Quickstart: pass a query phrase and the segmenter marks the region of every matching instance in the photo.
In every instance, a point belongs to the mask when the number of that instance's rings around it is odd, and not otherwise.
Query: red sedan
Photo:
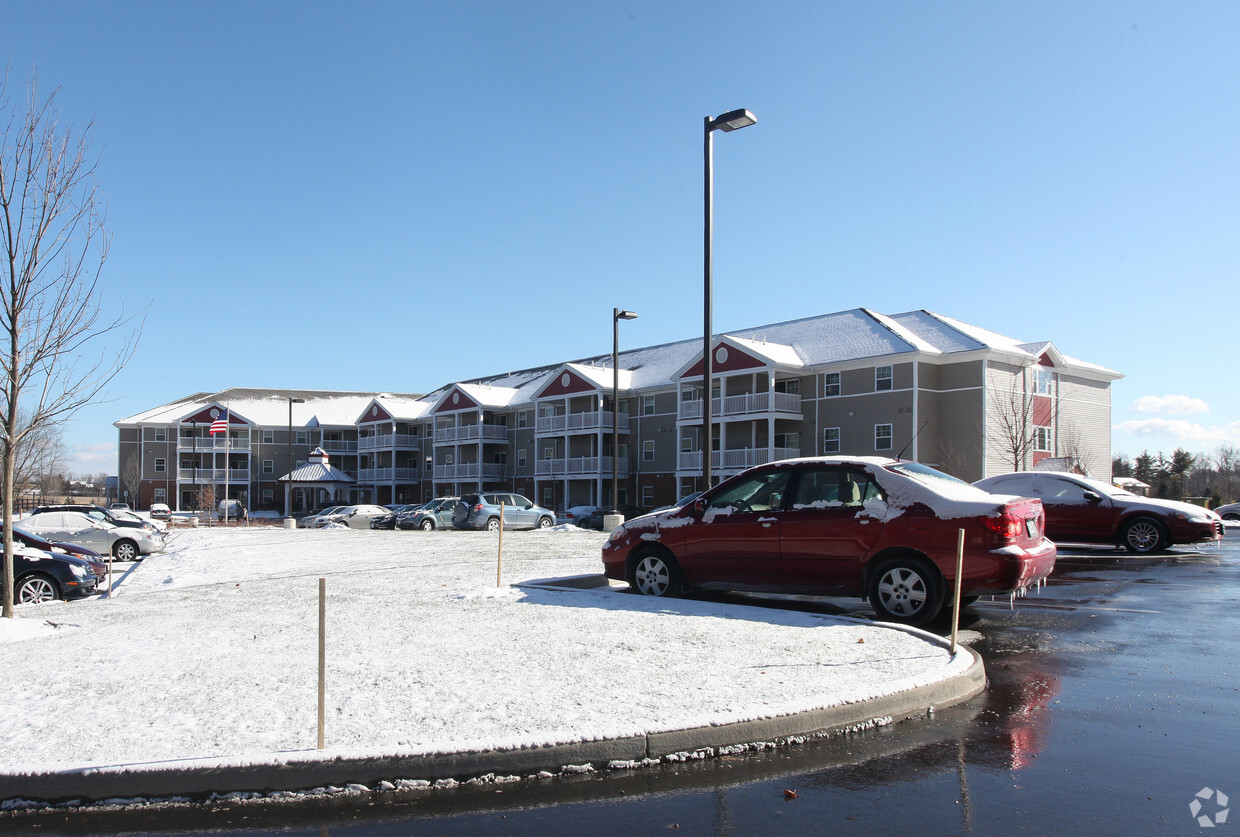
[[[863,456],[783,460],[754,468],[726,480],[686,506],[632,519],[613,531],[602,549],[605,574],[648,596],[673,595],[691,588],[863,596],[881,617],[914,625],[930,622],[944,609],[954,582],[958,532],[965,531],[961,598],[1014,592],[1036,584],[1050,573],[1056,558],[1056,546],[1046,538],[1040,501],[990,494],[918,463]]]

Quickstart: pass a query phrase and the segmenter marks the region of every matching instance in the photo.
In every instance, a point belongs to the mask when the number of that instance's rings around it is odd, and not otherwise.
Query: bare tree
[[[1091,476],[1089,465],[1090,451],[1084,440],[1084,436],[1075,422],[1069,419],[1062,423],[1057,446],[1058,455],[1068,460],[1076,471],[1086,476]]]
[[[31,429],[25,436],[15,450],[14,477],[14,489],[17,493],[36,484],[42,489],[46,489],[49,478],[60,470],[67,453],[63,440],[62,428],[58,425],[42,425]],[[19,426],[29,426],[29,419],[23,410],[19,420]]]
[[[120,476],[120,485],[121,497],[124,502],[130,503],[133,508],[138,508],[138,497],[141,475],[141,469],[138,457],[134,456],[128,459]]]
[[[1012,376],[1007,391],[996,389],[990,403],[988,429],[989,442],[1011,462],[1013,471],[1022,470],[1036,444],[1036,431],[1034,423],[1034,409],[1035,397],[1031,388],[1027,386],[1025,372],[1021,370]]]
[[[4,254],[0,277],[0,305],[6,343],[0,353],[3,393],[0,403],[0,455],[3,461],[3,538],[4,542],[3,617],[13,617],[13,493],[20,448],[38,429],[62,425],[80,408],[96,400],[133,354],[142,327],[123,315],[110,319],[103,316],[98,299],[100,277],[109,246],[103,227],[102,199],[95,181],[95,163],[88,158],[93,122],[80,131],[60,123],[54,94],[41,98],[36,77],[31,77],[22,107],[10,104],[6,74],[0,82],[0,251]],[[92,350],[98,339],[112,335],[118,342],[110,349]]]

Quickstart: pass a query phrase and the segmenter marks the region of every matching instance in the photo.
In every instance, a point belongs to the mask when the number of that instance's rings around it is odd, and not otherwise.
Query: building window
[[[166,471],[166,458],[156,458],[154,461],[154,469],[156,473],[162,473]]]
[[[555,450],[554,446],[544,447],[543,456],[544,460],[551,460],[554,458]]]
[[[628,443],[622,443],[617,446],[617,453],[620,461],[624,461],[628,459]]]
[[[307,445],[309,442],[309,431],[300,430],[296,432],[296,439],[295,441],[297,445]]]
[[[524,428],[528,426],[528,415],[527,411],[519,411],[517,414],[517,428]]]
[[[166,442],[166,428],[154,428],[154,442]]]
[[[680,449],[682,453],[688,453],[693,451],[693,446],[694,440],[690,437],[682,437],[680,445]]]
[[[520,449],[517,453],[517,467],[523,469],[526,467],[527,459],[527,453],[525,449]]]
[[[824,397],[833,397],[841,395],[841,373],[837,372],[824,373],[823,380],[823,393]]]
[[[430,456],[425,456],[425,471],[429,473],[433,471],[433,458]]]
[[[655,457],[655,444],[654,440],[645,440],[642,444],[642,455],[643,461],[654,461]]]
[[[265,444],[274,444],[274,430],[270,429],[263,429],[262,434],[262,442]]]
[[[1039,366],[1034,368],[1034,393],[1040,395],[1051,395],[1052,375],[1051,370],[1045,367]]]
[[[554,488],[551,486],[544,487],[543,501],[542,505],[546,508],[552,508],[554,501]]]
[[[893,387],[893,367],[889,365],[875,367],[875,391],[890,391]]]
[[[699,395],[696,388],[687,386],[682,388],[681,393],[681,402],[691,402],[699,399]]]
[[[273,490],[268,488],[262,490],[262,503],[265,505],[272,505],[274,500]]]
[[[1034,428],[1034,450],[1042,452],[1049,452],[1051,449],[1051,428],[1044,426],[1038,426]]]
[[[270,459],[264,459],[262,462],[262,474],[269,475],[274,473],[274,462]]]
[[[875,426],[875,450],[889,450],[892,448],[893,428],[892,424],[880,424]]]
[[[800,394],[800,379],[795,378],[776,381],[774,387],[775,391],[791,394]]]
[[[835,454],[839,453],[841,449],[840,438],[840,427],[824,428],[823,445],[823,454]]]
[[[166,503],[166,490],[162,488],[155,488],[153,491],[153,503]]]
[[[644,508],[652,507],[654,498],[653,493],[653,486],[646,485],[641,488],[641,506]]]
[[[645,395],[642,400],[642,415],[655,415],[655,396],[651,395]]]

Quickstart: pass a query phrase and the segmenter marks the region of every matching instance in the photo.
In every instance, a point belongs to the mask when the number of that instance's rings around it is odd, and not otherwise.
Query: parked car
[[[370,529],[372,520],[388,514],[388,510],[382,506],[365,504],[343,506],[329,515],[321,515],[319,521],[314,528],[320,528],[334,523],[357,529]]]
[[[1240,521],[1240,503],[1233,503],[1220,506],[1214,510],[1224,521]]]
[[[419,529],[425,531],[440,529],[449,529],[453,527],[453,516],[458,497],[442,497],[430,501],[401,519],[398,524],[401,529]]]
[[[124,528],[134,528],[143,529],[151,533],[161,533],[165,530],[162,523],[158,525],[151,521],[145,520],[124,509],[106,508],[96,505],[59,504],[36,507],[30,512],[33,514],[52,511],[71,512],[76,512],[85,514],[96,520]]]
[[[581,505],[567,508],[556,516],[555,525],[572,525],[582,528],[601,528],[602,523],[601,518],[603,507],[592,505]],[[598,520],[598,526],[594,525],[594,520]]]
[[[946,607],[955,578],[958,530],[965,530],[962,596],[967,603],[982,595],[1007,594],[1036,584],[1051,572],[1058,551],[1045,536],[1043,511],[1038,500],[993,495],[920,464],[877,457],[822,457],[779,461],[752,468],[724,481],[685,506],[629,520],[612,532],[601,551],[605,574],[646,595],[665,596],[696,588],[805,594],[862,596],[882,618],[919,625],[932,621]]]
[[[60,599],[75,598],[89,595],[97,589],[98,581],[88,562],[76,556],[23,547],[14,551],[14,602],[18,604],[36,604]]]
[[[109,508],[113,510],[130,510],[129,504],[121,502],[114,502],[110,504]]]
[[[248,520],[248,512],[245,506],[237,499],[219,500],[216,514],[218,521],[230,520],[243,521]]]
[[[1188,544],[1217,541],[1223,537],[1223,524],[1218,514],[1193,504],[1139,496],[1104,482],[1069,473],[1029,471],[989,477],[974,484],[989,491],[1041,499],[1047,518],[1047,536],[1058,543],[1100,544],[1122,546],[1134,554],[1149,554],[1176,544]]]
[[[500,524],[501,503],[503,505],[503,523],[505,529],[551,528],[554,524],[555,517],[553,512],[537,505],[520,494],[501,492],[486,492],[479,494],[463,495],[454,506],[452,521],[454,527],[462,529],[484,529],[488,531],[498,531]]]
[[[371,519],[370,528],[375,529],[396,529],[399,518],[403,515],[407,514],[420,507],[418,504],[393,504],[382,507],[387,511],[384,515]]]
[[[171,516],[171,511],[168,505],[160,503],[152,503],[149,510],[149,514],[153,519],[167,521]]]
[[[299,518],[297,524],[298,528],[314,528],[321,518],[335,513],[346,506],[343,505],[331,505],[316,509]]]
[[[700,490],[689,494],[681,498],[672,504],[658,507],[653,510],[653,512],[659,512],[677,508],[681,508],[697,499],[702,493]]]
[[[102,521],[80,512],[59,511],[37,512],[20,519],[21,527],[26,531],[50,541],[61,541],[86,546],[102,553],[111,553],[117,560],[130,561],[135,560],[140,556],[164,550],[165,542],[162,535],[138,528],[116,526]]]
[[[107,574],[107,566],[103,556],[91,549],[75,544],[63,542],[52,542],[25,531],[14,524],[12,532],[15,544],[41,551],[55,553],[65,553],[83,559],[89,564],[98,582],[102,584]]]

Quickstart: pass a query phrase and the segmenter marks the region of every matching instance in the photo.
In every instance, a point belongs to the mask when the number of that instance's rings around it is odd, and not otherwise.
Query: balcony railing
[[[802,456],[801,450],[797,448],[774,448],[773,456],[766,448],[747,448],[743,449],[730,449],[712,452],[712,470],[740,470],[773,461]],[[678,471],[701,471],[703,466],[701,451],[679,453]]]
[[[347,440],[329,439],[320,441],[319,445],[327,454],[338,453],[355,453],[358,448],[358,443],[354,440]]]
[[[250,438],[233,438],[228,441],[227,446],[222,434],[218,437],[178,437],[178,451],[197,451],[201,452],[222,451],[227,447],[231,450],[236,451],[248,450],[250,446]]]
[[[594,477],[611,475],[613,458],[609,456],[602,457],[583,457],[540,459],[535,462],[535,477],[578,476],[587,476]],[[628,461],[622,459],[619,464],[619,475],[627,475],[629,470]]]
[[[437,428],[433,437],[436,444],[476,440],[503,442],[508,442],[508,429],[505,425],[475,424],[445,428]]]
[[[603,430],[608,431],[612,430],[615,419],[612,411],[599,410],[595,411],[541,416],[537,417],[535,429],[537,435],[545,435]],[[629,415],[622,412],[619,417],[619,433],[629,433]]]
[[[389,433],[360,437],[357,443],[358,449],[363,451],[381,449],[388,450],[392,449],[419,450],[419,436],[407,434],[393,434]]]
[[[499,480],[507,478],[507,466],[503,464],[489,463],[463,463],[451,465],[435,464],[433,474],[435,481],[486,480]]]
[[[226,480],[226,469],[207,469],[178,469],[177,480],[185,482],[193,482],[205,484],[218,483],[223,484]],[[241,483],[248,482],[250,478],[250,469],[240,469],[234,468],[227,471],[227,481],[231,483]],[[275,475],[269,475],[268,479],[275,479]]]
[[[735,395],[712,399],[712,416],[716,418],[751,415],[784,414],[801,417],[801,395],[781,392],[768,393],[764,392]],[[680,402],[679,419],[689,420],[702,418],[703,403],[701,399]]]
[[[358,473],[358,482],[365,483],[377,483],[390,482],[394,480],[407,481],[415,481],[419,479],[421,473],[418,468],[387,468],[360,469]]]

